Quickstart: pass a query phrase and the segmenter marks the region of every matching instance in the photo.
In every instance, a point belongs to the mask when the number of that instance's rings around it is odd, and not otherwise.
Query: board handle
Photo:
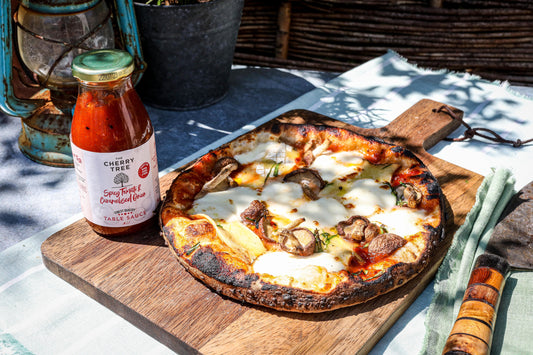
[[[482,254],[476,260],[457,318],[448,338],[443,351],[443,355],[464,354],[476,355],[481,354],[489,354],[496,317],[501,295],[510,267],[506,260],[493,254]]]

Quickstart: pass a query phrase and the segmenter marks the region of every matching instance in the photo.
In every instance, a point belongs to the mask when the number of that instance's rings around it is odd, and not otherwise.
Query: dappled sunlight
[[[242,68],[237,66],[231,71],[230,82],[230,88],[227,95],[220,103],[203,109],[187,111],[165,111],[148,106],[147,108],[156,132],[156,141],[160,171],[196,152],[206,146],[217,141],[242,128],[249,130],[255,128],[253,122],[315,88],[311,82],[325,82],[337,75],[332,73],[302,72],[298,75],[291,71],[268,68]],[[183,142],[183,144],[169,144],[169,141],[176,142]]]
[[[367,129],[384,127],[420,100],[428,98],[459,109],[464,112],[464,121],[475,127],[482,127],[491,129],[506,139],[514,141],[518,139],[524,140],[532,138],[523,136],[522,132],[531,131],[533,121],[528,119],[530,115],[529,101],[520,95],[513,94],[507,87],[478,78],[467,73],[451,73],[444,70],[433,71],[411,65],[392,51],[386,55],[372,60],[328,82],[323,89],[326,93],[306,107],[312,111],[341,120],[358,127]],[[502,163],[496,161],[499,154],[504,153],[513,156],[517,154],[524,158],[505,161],[505,165],[515,172],[524,168],[520,162],[529,160],[524,148],[515,148],[510,145],[497,144],[479,137],[475,137],[462,142],[440,141],[428,151],[433,155],[449,161],[453,155],[459,165],[468,166],[474,171],[485,175],[495,166]],[[449,137],[456,138],[463,135],[466,127],[458,127]],[[528,174],[533,177],[533,165]]]

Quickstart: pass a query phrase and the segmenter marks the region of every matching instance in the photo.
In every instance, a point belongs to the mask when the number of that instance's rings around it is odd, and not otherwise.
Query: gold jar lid
[[[129,75],[133,72],[134,68],[133,58],[128,52],[117,49],[104,49],[100,50],[92,50],[75,57],[72,63],[72,75],[82,81],[93,82],[107,82],[119,79]]]

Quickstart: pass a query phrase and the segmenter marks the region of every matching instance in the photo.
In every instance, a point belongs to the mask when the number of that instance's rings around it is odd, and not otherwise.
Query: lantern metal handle
[[[142,51],[134,8],[133,0],[114,0],[117,8],[117,18],[118,26],[122,35],[122,39],[125,49],[133,56],[136,69],[135,75],[133,77],[133,81],[134,85],[139,82],[146,68],[146,63],[143,58]]]
[[[7,114],[13,116],[19,116],[25,118],[29,116],[45,102],[41,100],[18,99],[14,94],[12,85],[13,73],[13,64],[12,55],[13,53],[11,17],[11,0],[9,0],[4,3],[4,11],[1,12],[0,21],[1,50],[0,57],[0,68],[2,73],[2,77],[0,83],[0,108]]]

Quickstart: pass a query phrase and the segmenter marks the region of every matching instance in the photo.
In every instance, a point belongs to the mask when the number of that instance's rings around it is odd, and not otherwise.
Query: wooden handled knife
[[[504,211],[489,240],[485,253],[477,258],[455,323],[444,347],[443,354],[469,354],[473,355],[489,353],[496,316],[501,294],[510,268],[533,270],[533,181],[516,193],[512,198]]]

